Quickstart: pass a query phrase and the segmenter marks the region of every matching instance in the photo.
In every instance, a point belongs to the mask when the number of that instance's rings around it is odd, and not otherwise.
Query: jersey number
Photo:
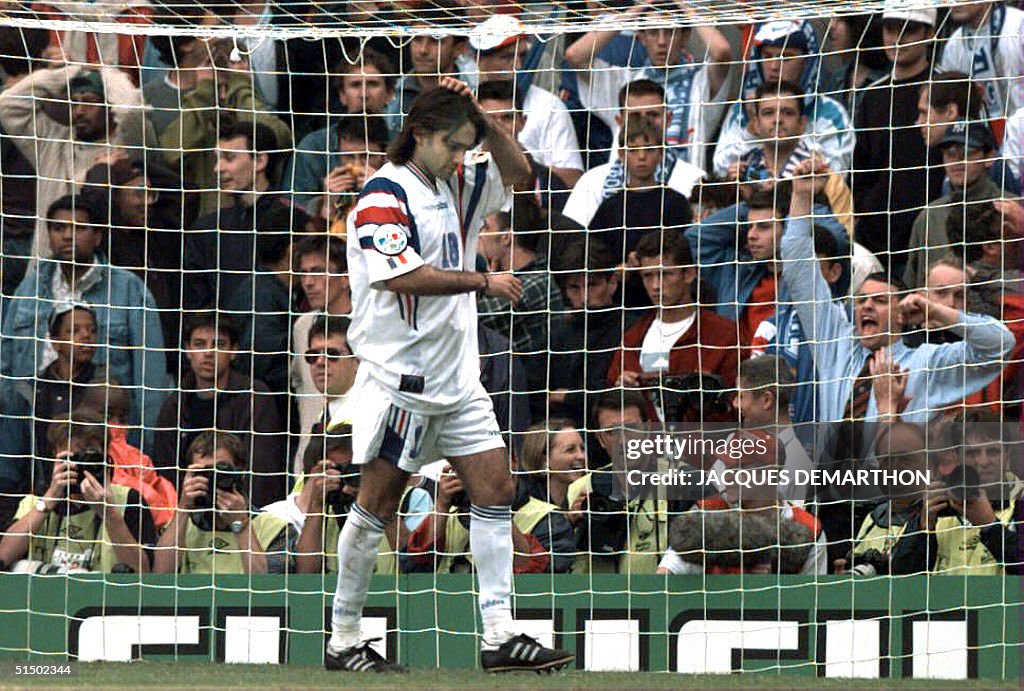
[[[461,267],[461,262],[459,242],[459,235],[453,232],[448,232],[443,236],[442,251],[442,267],[446,269],[455,269]]]

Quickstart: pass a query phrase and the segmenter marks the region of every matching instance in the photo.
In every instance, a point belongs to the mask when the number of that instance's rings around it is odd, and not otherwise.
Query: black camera
[[[953,498],[961,502],[977,498],[980,494],[980,478],[975,468],[965,463],[961,463],[953,468],[950,472],[941,478]],[[959,513],[952,507],[948,506],[935,514],[939,517],[959,517]]]
[[[624,502],[602,494],[592,493],[587,497],[587,514],[581,527],[579,542],[584,551],[597,555],[614,556],[623,550],[626,540],[628,513]]]
[[[328,492],[325,497],[325,503],[341,527],[355,499],[352,495],[344,491],[345,486],[358,490],[360,483],[359,469],[351,464],[332,464],[328,465],[341,473],[342,488]]]
[[[880,551],[872,548],[860,553],[849,553],[846,558],[849,572],[855,575],[865,576],[888,575],[890,570],[890,560],[888,556]]]
[[[703,416],[724,416],[732,411],[733,392],[719,375],[700,372],[691,372],[681,375],[648,376],[641,379],[644,384],[660,384],[655,393],[658,399],[666,421],[680,421],[692,410],[701,411]]]
[[[461,524],[468,530],[470,526],[470,515],[471,501],[467,491],[463,489],[451,496],[451,509],[454,510]]]
[[[195,508],[198,510],[192,513],[192,521],[200,530],[211,531],[215,528],[213,515],[215,490],[243,493],[243,471],[238,470],[234,465],[220,460],[214,466],[191,471],[195,474],[202,474],[209,477],[206,493],[196,499]]]
[[[85,471],[89,472],[101,484],[105,484],[105,476],[106,456],[101,449],[90,447],[69,456],[66,460],[74,464],[77,475],[77,479],[68,485],[68,495],[81,493],[80,484],[85,478]]]

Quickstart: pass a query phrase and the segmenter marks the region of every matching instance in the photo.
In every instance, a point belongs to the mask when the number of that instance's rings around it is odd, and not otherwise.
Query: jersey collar
[[[433,192],[437,192],[437,188],[433,178],[420,168],[410,159],[406,164],[408,168],[413,174],[417,178]]]

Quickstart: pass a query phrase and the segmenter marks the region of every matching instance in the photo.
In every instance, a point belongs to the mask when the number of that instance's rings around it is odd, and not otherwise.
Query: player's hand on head
[[[514,305],[518,303],[522,296],[523,290],[521,280],[510,273],[492,273],[488,275],[488,286],[486,292],[489,296],[507,299]]]

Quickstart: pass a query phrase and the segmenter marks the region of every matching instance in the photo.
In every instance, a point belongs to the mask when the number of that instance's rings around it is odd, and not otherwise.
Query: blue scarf
[[[800,31],[807,46],[807,51],[804,57],[804,66],[800,80],[800,87],[805,93],[805,113],[814,113],[813,104],[819,89],[819,81],[824,75],[819,72],[821,59],[819,38],[812,24],[804,19],[800,26]],[[761,68],[761,46],[752,41],[744,73],[741,95],[743,101],[752,99],[756,91],[765,81]],[[748,123],[746,110],[741,102],[734,104],[733,109],[738,115],[740,126],[745,128]],[[758,24],[753,29],[754,36],[762,25]]]
[[[811,157],[812,153],[806,146],[804,140],[801,140],[785,164],[782,170],[774,173],[768,169],[762,147],[753,148],[743,159],[747,164],[745,175],[745,181],[762,181],[774,178],[783,179],[793,177],[793,171],[799,163]]]
[[[603,185],[601,196],[602,201],[609,199],[625,188],[626,184],[626,170],[623,162],[620,157],[613,162]],[[654,179],[660,185],[666,185],[679,155],[679,149],[675,147],[664,147],[663,152],[663,158],[655,172]]]
[[[640,78],[649,79],[661,85],[665,90],[666,105],[671,115],[665,134],[665,141],[668,146],[688,149],[691,143],[690,114],[693,103],[692,89],[695,78],[703,66],[694,64],[691,54],[683,52],[683,63],[666,69],[653,67],[648,60]]]

